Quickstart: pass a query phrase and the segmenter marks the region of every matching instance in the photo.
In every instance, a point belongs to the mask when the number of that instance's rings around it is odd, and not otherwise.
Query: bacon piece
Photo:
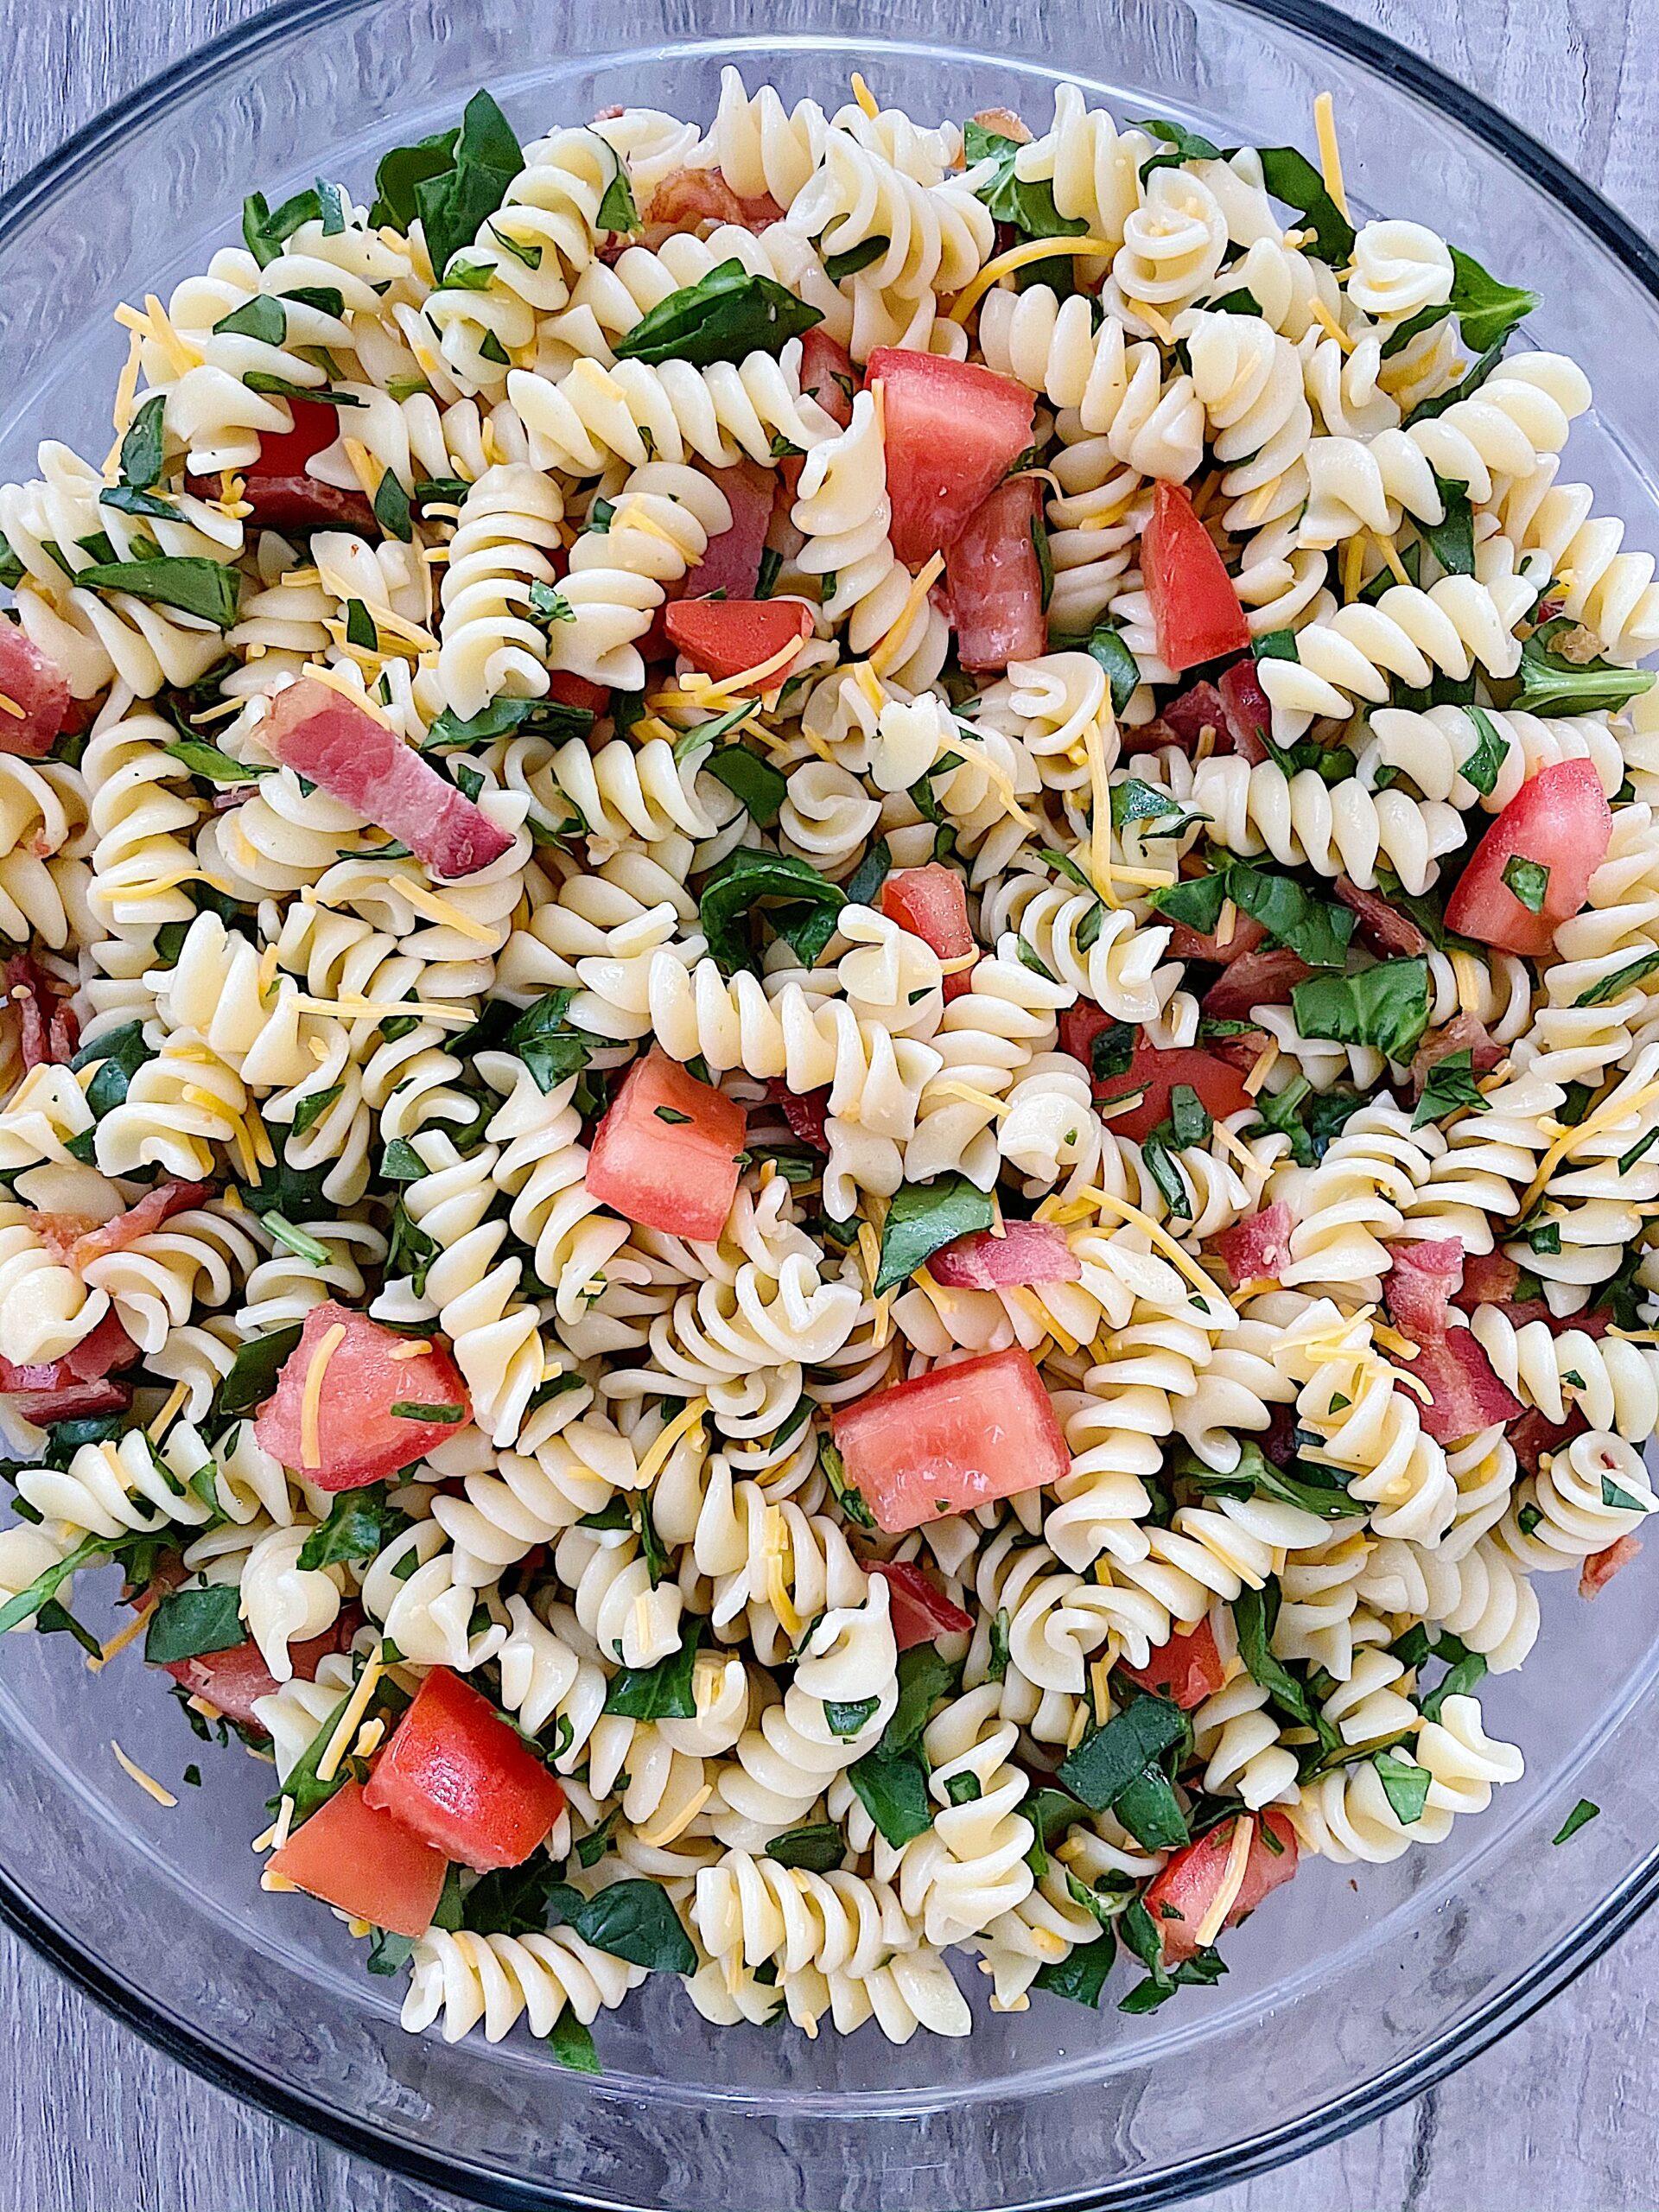
[[[1452,1443],[1494,1424],[1516,1421],[1526,1409],[1497,1376],[1482,1345],[1467,1328],[1448,1330],[1438,1339],[1423,1343],[1407,1371],[1430,1389],[1431,1402],[1419,1405],[1421,1426],[1427,1434],[1441,1444]]]
[[[672,172],[659,183],[645,212],[645,223],[680,231],[693,229],[700,221],[741,226],[758,234],[783,218],[785,211],[766,194],[747,199],[737,194],[717,170],[686,168]]]
[[[404,842],[435,871],[451,879],[474,874],[511,849],[512,839],[381,721],[314,677],[303,677],[277,694],[258,730],[260,742],[279,760]]]
[[[1414,1100],[1420,1099],[1431,1069],[1451,1054],[1469,1051],[1472,1074],[1491,1073],[1504,1058],[1504,1048],[1495,1043],[1483,1024],[1473,1014],[1460,1011],[1452,1020],[1423,1037],[1411,1061],[1411,1094]]]
[[[1251,1027],[1236,1035],[1205,1040],[1204,1048],[1213,1058],[1248,1076],[1254,1068],[1261,1055],[1273,1041],[1266,1031]]]
[[[1281,1470],[1288,1469],[1296,1455],[1297,1414],[1294,1405],[1274,1403],[1268,1408],[1269,1419],[1266,1431],[1260,1433],[1259,1440],[1264,1455]]]
[[[1344,874],[1338,876],[1335,886],[1338,898],[1357,915],[1359,933],[1369,948],[1381,957],[1420,955],[1429,950],[1427,938],[1410,918],[1390,906],[1378,893],[1361,889]]]
[[[1460,1239],[1452,1237],[1390,1245],[1394,1262],[1384,1290],[1393,1325],[1419,1345],[1441,1340],[1446,1334],[1446,1311],[1462,1281],[1465,1256]]]
[[[1161,709],[1159,720],[1172,742],[1190,755],[1196,748],[1206,726],[1215,733],[1217,751],[1231,751],[1230,734],[1224,702],[1215,684],[1202,680],[1186,689]],[[1224,734],[1230,741],[1224,747],[1219,741]]]
[[[1217,683],[1232,741],[1232,748],[1252,766],[1260,765],[1270,757],[1263,735],[1272,732],[1272,707],[1252,656],[1244,656],[1223,672]]]
[[[733,517],[728,529],[709,540],[701,561],[687,573],[675,597],[694,598],[723,591],[734,600],[752,600],[758,588],[760,561],[772,514],[777,480],[770,470],[747,458],[728,467],[706,472],[727,499]]]
[[[1311,976],[1312,969],[1290,948],[1278,945],[1257,949],[1233,962],[1205,994],[1201,1002],[1203,1013],[1214,1019],[1242,1018],[1256,1006],[1289,1003],[1294,987]]]
[[[1576,1437],[1587,1432],[1589,1423],[1580,1407],[1573,1406],[1564,1424],[1552,1423],[1543,1413],[1530,1409],[1507,1428],[1506,1434],[1521,1465],[1529,1472],[1537,1474],[1542,1458],[1554,1454]]]
[[[79,1042],[79,1017],[67,1001],[67,992],[41,966],[31,953],[11,956],[3,964],[6,993],[19,1012],[21,1025],[20,1051],[26,1069],[44,1064],[66,1065],[73,1058]]]
[[[1030,143],[1033,134],[1016,111],[1006,107],[996,106],[977,111],[972,119],[986,130],[1019,143]]]
[[[1510,1306],[1521,1273],[1518,1265],[1500,1249],[1486,1255],[1465,1255],[1462,1284],[1453,1294],[1453,1303],[1467,1312],[1483,1303]]]
[[[1603,1550],[1586,1557],[1582,1565],[1579,1586],[1580,1596],[1592,1601],[1620,1570],[1638,1554],[1642,1548],[1640,1539],[1627,1534]]]
[[[1172,925],[1168,950],[1171,956],[1185,960],[1198,960],[1228,966],[1257,950],[1266,942],[1267,931],[1263,925],[1250,915],[1236,911],[1231,935],[1223,944],[1217,932],[1200,932],[1180,922]]]
[[[127,1386],[107,1377],[82,1382],[69,1382],[46,1391],[22,1391],[9,1395],[10,1405],[25,1419],[41,1427],[60,1421],[86,1418],[123,1409],[130,1403],[130,1392]]]
[[[128,1249],[159,1227],[171,1215],[200,1204],[211,1193],[211,1184],[170,1180],[155,1186],[135,1205],[102,1224],[88,1225],[85,1217],[72,1214],[30,1212],[30,1224],[58,1259],[79,1274],[101,1255]]]
[[[1235,1288],[1261,1280],[1276,1280],[1290,1256],[1291,1211],[1282,1199],[1237,1223],[1215,1238],[1215,1247],[1228,1269]]]
[[[766,1096],[781,1109],[792,1132],[800,1141],[827,1154],[829,1149],[825,1119],[830,1095],[828,1088],[804,1094],[792,1092],[783,1077],[766,1078]]]
[[[1052,1224],[1011,1219],[1000,1236],[988,1229],[963,1236],[933,1254],[927,1264],[934,1281],[943,1287],[987,1290],[1081,1278],[1083,1271],[1062,1230]]]
[[[0,620],[0,753],[28,758],[42,758],[67,726],[75,705],[68,682],[55,663],[11,620]]]

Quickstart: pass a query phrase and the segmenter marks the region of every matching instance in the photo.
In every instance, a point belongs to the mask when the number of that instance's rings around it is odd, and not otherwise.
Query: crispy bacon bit
[[[1022,144],[1032,143],[1033,132],[1019,115],[1009,108],[998,106],[977,111],[972,119],[986,130]]]
[[[31,954],[24,953],[9,957],[3,965],[7,995],[18,1010],[21,1021],[20,1051],[26,1069],[44,1064],[67,1065],[78,1049],[79,1019],[67,1001],[69,989],[47,973]]]
[[[999,1236],[988,1230],[968,1233],[935,1253],[928,1263],[930,1274],[941,1287],[987,1290],[1081,1278],[1083,1269],[1061,1230],[1052,1224],[1013,1219],[1005,1224],[1006,1234]]]
[[[1250,1027],[1237,1035],[1205,1040],[1203,1048],[1214,1058],[1248,1076],[1272,1040],[1266,1031]]]
[[[12,620],[0,620],[0,696],[7,702],[0,706],[0,753],[41,759],[76,717],[77,707],[64,672]]]
[[[645,215],[646,224],[681,231],[692,229],[701,222],[738,225],[758,233],[783,219],[785,211],[767,194],[746,199],[737,194],[717,170],[689,168],[674,171],[658,186]]]
[[[825,1120],[830,1094],[827,1088],[804,1094],[792,1093],[783,1077],[766,1078],[766,1090],[769,1098],[780,1108],[793,1134],[802,1141],[825,1154],[829,1148]]]
[[[1307,979],[1313,971],[1288,947],[1276,945],[1257,949],[1233,962],[1205,995],[1201,1002],[1203,1014],[1213,1019],[1243,1018],[1256,1006],[1289,1004],[1294,986]]]
[[[1453,1294],[1453,1302],[1467,1312],[1482,1304],[1511,1305],[1521,1272],[1516,1263],[1500,1249],[1488,1254],[1465,1255],[1461,1287]]]
[[[1266,1431],[1260,1435],[1261,1447],[1265,1456],[1275,1465],[1282,1470],[1289,1467],[1296,1455],[1297,1416],[1295,1406],[1276,1403],[1268,1408],[1269,1418]]]
[[[1439,1443],[1452,1443],[1495,1424],[1518,1421],[1525,1409],[1497,1375],[1482,1345],[1467,1328],[1448,1329],[1439,1339],[1422,1342],[1417,1357],[1408,1364],[1410,1375],[1427,1386],[1432,1395],[1430,1403],[1419,1405],[1423,1430]]]
[[[81,1419],[124,1409],[130,1400],[129,1387],[107,1377],[83,1382],[68,1382],[49,1390],[8,1393],[12,1409],[41,1427],[69,1419]]]
[[[1411,1062],[1411,1096],[1419,1100],[1432,1067],[1453,1053],[1470,1052],[1471,1071],[1477,1075],[1491,1073],[1504,1058],[1504,1048],[1495,1043],[1483,1024],[1473,1014],[1460,1011],[1452,1020],[1428,1033],[1419,1045]]]
[[[1214,1239],[1216,1249],[1227,1268],[1235,1288],[1253,1281],[1278,1279],[1280,1271],[1290,1258],[1291,1212],[1287,1203],[1281,1200],[1236,1224]]]
[[[1510,1424],[1505,1433],[1521,1465],[1529,1473],[1537,1474],[1542,1458],[1552,1455],[1588,1429],[1589,1423],[1580,1407],[1574,1405],[1564,1423],[1555,1424],[1535,1408]]]
[[[1272,728],[1272,708],[1253,658],[1246,655],[1224,671],[1219,679],[1218,687],[1232,741],[1232,748],[1252,766],[1260,765],[1270,757],[1263,738]]]
[[[1638,1554],[1642,1548],[1640,1539],[1627,1534],[1602,1551],[1586,1557],[1582,1565],[1579,1586],[1580,1595],[1589,1601],[1597,1598],[1614,1575]]]
[[[1464,1255],[1460,1239],[1454,1237],[1390,1245],[1394,1262],[1385,1287],[1386,1300],[1393,1325],[1412,1341],[1423,1344],[1440,1340],[1446,1334],[1446,1309],[1456,1295],[1463,1277]]]
[[[31,1211],[30,1224],[55,1257],[78,1273],[105,1255],[130,1248],[174,1214],[200,1204],[211,1193],[210,1184],[170,1180],[153,1187],[137,1205],[102,1224],[90,1224],[84,1215]]]
[[[1377,893],[1361,889],[1344,874],[1339,874],[1334,885],[1338,899],[1358,916],[1358,932],[1368,947],[1381,957],[1420,955],[1428,950],[1428,940],[1410,918],[1394,908]]]
[[[1193,753],[1206,726],[1214,732],[1216,749],[1225,753],[1233,749],[1224,703],[1215,684],[1203,680],[1188,688],[1164,707],[1158,720],[1169,741],[1188,753]]]

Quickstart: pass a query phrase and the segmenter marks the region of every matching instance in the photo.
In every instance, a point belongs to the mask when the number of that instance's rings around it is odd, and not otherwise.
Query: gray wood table
[[[1659,2087],[1646,2045],[1659,1961],[1659,1922],[1649,1922],[1552,2005],[1449,2082],[1380,2124],[1274,2177],[1207,2198],[1204,2212],[1644,2212],[1659,2206]],[[397,2180],[241,2107],[157,2055],[68,1988],[10,1936],[0,1931],[0,2205],[7,2212],[99,2212],[116,2205],[168,2212],[429,2212],[452,2202]],[[1521,120],[1652,234],[1659,226],[1659,7],[1646,0],[1339,0],[1351,16],[1392,35]],[[259,12],[258,0],[0,0],[0,53],[7,67],[6,129],[0,139],[0,186],[6,185],[86,119],[206,39]]]

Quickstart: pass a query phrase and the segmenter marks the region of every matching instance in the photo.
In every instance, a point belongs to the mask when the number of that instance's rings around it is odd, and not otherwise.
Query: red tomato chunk
[[[702,1083],[654,1045],[645,1057],[635,1062],[595,1133],[585,1177],[587,1191],[626,1218],[665,1233],[698,1242],[717,1239],[733,1203],[740,1172],[737,1157],[746,1144],[746,1118],[742,1107]]]
[[[447,1669],[436,1669],[428,1675],[378,1761],[365,1792],[365,1805],[388,1814],[435,1850],[480,1872],[521,1864],[545,1840],[566,1803],[563,1786],[480,1694]]]
[[[943,962],[961,959],[976,949],[968,915],[965,887],[960,875],[938,861],[890,874],[880,887],[880,912],[928,944]],[[971,988],[971,969],[965,968],[944,977],[943,995],[946,1003]]]
[[[1160,657],[1176,672],[1249,647],[1249,626],[1232,582],[1185,487],[1160,480],[1155,487],[1153,515],[1144,532],[1141,551],[1142,572],[1152,607]]]
[[[892,1622],[899,1651],[936,1642],[940,1636],[972,1634],[972,1618],[951,1603],[912,1562],[870,1562],[870,1571],[883,1577],[889,1584]]]
[[[1172,1967],[1192,1957],[1201,1947],[1197,1930],[1218,1897],[1228,1868],[1236,1821],[1226,1821],[1173,1855],[1147,1888],[1143,1903],[1160,1936],[1165,1961]],[[1284,1812],[1270,1807],[1255,1818],[1243,1884],[1222,1924],[1235,1927],[1273,1891],[1293,1878],[1297,1869],[1298,1849],[1294,1831]],[[1268,1830],[1272,1840],[1264,1840],[1262,1829]]]
[[[788,648],[802,646],[812,632],[812,616],[803,602],[791,598],[772,601],[685,599],[667,607],[664,617],[666,633],[673,645],[704,673],[723,683],[773,661]],[[794,654],[759,679],[760,688],[769,691],[787,681]]]
[[[364,1786],[349,1781],[299,1827],[267,1863],[269,1871],[348,1914],[396,1934],[416,1938],[427,1931],[443,1887],[448,1861],[388,1814],[370,1808]]]
[[[164,1663],[164,1670],[192,1695],[199,1695],[231,1720],[264,1733],[254,1710],[254,1700],[275,1694],[278,1687],[256,1644],[251,1640],[226,1649]],[[323,1657],[346,1649],[362,1618],[354,1607],[320,1637],[288,1647],[295,1680],[315,1681],[318,1663]]]
[[[1070,1469],[1070,1457],[1047,1392],[1028,1353],[1017,1347],[930,1372],[836,1410],[833,1432],[849,1479],[860,1490],[881,1528],[893,1534],[1060,1479]]]
[[[307,464],[340,436],[340,416],[335,410],[315,401],[289,400],[294,427],[289,433],[266,433],[261,437],[259,457],[244,475],[245,494],[260,526],[291,531],[344,527],[378,536],[380,528],[370,502],[360,490],[349,490],[327,483],[308,473]],[[199,486],[205,496],[217,495],[217,483],[209,480]]]
[[[914,569],[953,544],[974,513],[1031,442],[1035,399],[1024,387],[982,366],[934,355],[881,346],[869,354],[867,382],[882,388],[888,493],[892,503],[891,542],[899,559]]]
[[[948,554],[946,576],[959,657],[964,667],[982,671],[1002,670],[1012,661],[1035,658],[1047,651],[1047,627],[1036,533],[1042,530],[1042,480],[1023,475],[1000,485],[969,518]]]
[[[1207,1617],[1190,1634],[1172,1634],[1166,1643],[1154,1649],[1146,1668],[1122,1669],[1146,1689],[1172,1700],[1184,1710],[1192,1710],[1224,1686],[1224,1672]]]
[[[449,1354],[437,1345],[407,1357],[414,1343],[358,1313],[329,1300],[310,1310],[299,1343],[280,1370],[276,1393],[258,1414],[254,1428],[258,1442],[282,1463],[324,1491],[337,1492],[379,1480],[420,1459],[430,1446],[453,1434],[471,1413],[467,1390]],[[321,1368],[314,1436],[304,1416],[308,1381],[318,1363]],[[397,1406],[438,1408],[449,1417],[393,1411]]]
[[[1541,957],[1554,952],[1555,929],[1581,908],[1592,875],[1606,855],[1613,819],[1593,763],[1574,759],[1543,767],[1523,785],[1481,840],[1446,905],[1446,928],[1518,955]],[[1528,862],[1548,870],[1539,911],[1533,912],[1510,886],[1518,873],[1526,889],[1525,872],[1510,868],[1515,861]]]
[[[1171,1091],[1179,1084],[1192,1088],[1214,1119],[1224,1119],[1252,1105],[1239,1071],[1197,1047],[1157,1048],[1137,1039],[1128,1071],[1094,1082],[1095,1096],[1103,1103],[1141,1093],[1139,1103],[1109,1119],[1111,1131],[1140,1141],[1169,1115]],[[1100,1008],[1081,1003],[1061,1017],[1060,1047],[1091,1070],[1094,1036],[1114,1025]]]

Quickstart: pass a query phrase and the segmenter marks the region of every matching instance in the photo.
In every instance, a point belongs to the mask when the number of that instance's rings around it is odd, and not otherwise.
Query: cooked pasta
[[[623,107],[520,140],[486,93],[363,206],[322,178],[138,311],[103,467],[48,440],[29,481],[0,487],[0,1414],[19,1517],[0,1537],[7,1622],[62,1628],[79,1573],[113,1561],[199,1721],[223,1713],[276,1761],[266,1887],[324,1894],[385,1965],[407,1938],[406,2027],[550,2038],[565,2056],[652,1971],[676,1973],[709,2020],[966,2034],[955,1955],[976,1957],[995,2011],[1097,1985],[1121,1944],[1149,1966],[1132,2012],[1220,1971],[1212,1945],[1307,1855],[1382,1863],[1445,1835],[1522,1770],[1470,1689],[1526,1662],[1541,1628],[1535,1577],[1571,1568],[1591,1596],[1639,1549],[1659,1408],[1659,716],[1637,661],[1659,643],[1654,566],[1560,470],[1589,385],[1568,359],[1504,346],[1466,251],[1414,219],[1281,221],[1273,159],[1109,116],[1061,84],[1050,118],[914,118],[871,92],[792,105],[727,69],[712,117]],[[412,1894],[388,1894],[360,1822],[410,1829]]]

